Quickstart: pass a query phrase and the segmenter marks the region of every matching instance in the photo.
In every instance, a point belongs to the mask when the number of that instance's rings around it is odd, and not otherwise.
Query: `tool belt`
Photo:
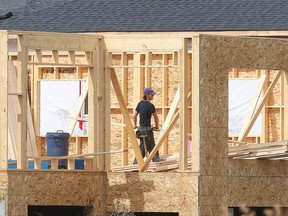
[[[148,131],[153,129],[151,127],[139,126],[138,129],[140,131]]]
[[[139,140],[140,139],[147,137],[147,135],[151,130],[152,132],[152,128],[150,127],[146,127],[140,126],[136,132],[136,136]]]

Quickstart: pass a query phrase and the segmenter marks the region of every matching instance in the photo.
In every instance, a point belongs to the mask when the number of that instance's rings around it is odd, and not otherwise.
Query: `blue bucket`
[[[69,133],[65,133],[61,130],[56,131],[58,132],[50,132],[46,133],[47,149],[47,156],[68,156],[69,146],[69,141],[70,135]],[[58,168],[61,169],[67,169],[67,159],[63,159],[58,161]],[[51,166],[51,162],[49,160],[49,165],[47,166]]]

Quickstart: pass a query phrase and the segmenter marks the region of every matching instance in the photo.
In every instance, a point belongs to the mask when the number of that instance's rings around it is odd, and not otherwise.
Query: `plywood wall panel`
[[[89,199],[94,199],[94,215],[103,215],[106,210],[106,189],[105,185],[106,181],[104,180],[105,176],[103,173],[89,172],[74,172],[70,171],[64,172],[57,172],[49,171],[51,172],[37,171],[32,172],[26,171],[9,171],[8,186],[8,215],[13,215],[13,212],[24,212],[26,216],[27,214],[28,205],[79,205],[83,206],[87,205]]]
[[[197,179],[197,175],[190,173],[108,173],[107,186],[107,199],[108,211],[112,211],[117,208],[119,203],[123,206],[127,207],[130,211],[159,212],[179,212],[179,215],[192,215],[191,208],[196,208],[197,204],[197,190],[198,186]]]
[[[287,195],[287,191],[282,189],[287,187],[287,163],[278,161],[261,161],[257,160],[249,161],[227,159],[223,161],[221,157],[225,158],[225,156],[211,158],[221,143],[220,139],[219,145],[207,142],[205,138],[211,136],[206,133],[215,134],[215,128],[225,128],[228,124],[223,121],[219,122],[218,127],[215,123],[216,119],[221,119],[225,118],[228,112],[227,108],[228,106],[227,101],[221,96],[226,95],[225,88],[229,87],[224,83],[228,83],[228,77],[216,76],[221,72],[226,75],[229,68],[238,68],[280,70],[287,68],[288,64],[284,56],[288,53],[287,41],[283,40],[256,39],[254,38],[237,38],[206,36],[200,35],[200,70],[199,79],[200,87],[199,91],[200,97],[199,103],[200,117],[200,162],[201,166],[200,173],[200,198],[202,202],[207,202],[212,196],[223,195],[224,198],[222,202],[229,205],[240,206],[244,204],[250,206],[272,206],[277,202],[276,195],[283,206],[288,206],[287,202],[283,201]],[[200,215],[220,215],[220,203],[215,205],[201,207]],[[273,102],[273,105],[277,105],[279,100],[279,91],[277,86],[270,97]],[[218,169],[209,169],[214,164],[223,167]],[[228,175],[220,176],[221,173],[225,173],[225,168]],[[209,95],[210,88],[214,89],[211,95]],[[223,148],[227,148],[227,144],[223,143]],[[271,114],[275,116],[275,111]]]

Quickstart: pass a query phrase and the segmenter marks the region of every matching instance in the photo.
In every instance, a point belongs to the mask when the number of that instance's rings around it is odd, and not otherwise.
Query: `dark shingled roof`
[[[33,31],[68,32],[108,32],[117,31],[121,32],[128,31],[134,32],[139,31],[209,31],[268,30],[288,30],[288,0],[1,0],[0,5],[2,16],[10,11],[14,14],[10,19],[0,21],[0,29],[22,30]]]

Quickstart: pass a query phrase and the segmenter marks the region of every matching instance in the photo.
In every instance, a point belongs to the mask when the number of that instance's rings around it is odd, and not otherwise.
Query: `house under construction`
[[[278,22],[249,23],[246,19],[233,27],[219,21],[215,15],[215,26],[207,25],[213,21],[204,19],[197,25],[197,11],[204,6],[200,1],[185,1],[141,2],[138,6],[147,12],[147,19],[137,19],[137,6],[129,5],[129,1],[83,1],[79,10],[97,10],[100,16],[108,19],[90,31],[86,27],[79,19],[73,31],[72,25],[67,25],[70,14],[65,12],[81,5],[78,1],[68,0],[62,4],[55,0],[44,11],[32,9],[29,14],[25,13],[0,21],[0,75],[1,79],[0,116],[0,169],[1,201],[6,215],[32,215],[35,208],[39,211],[49,207],[83,207],[88,215],[106,215],[114,211],[121,212],[125,211],[151,214],[200,215],[237,215],[237,209],[243,205],[258,208],[282,207],[283,215],[288,206],[286,186],[287,182],[288,111],[288,93],[286,49],[288,32],[280,24],[285,21],[285,16]],[[73,94],[63,87],[73,82],[82,83],[71,112],[57,111],[57,115],[69,123],[65,127],[56,126],[70,134],[68,156],[47,156],[46,128],[53,115],[47,115],[42,111],[54,102],[45,102],[47,95],[52,95],[52,89],[60,83],[55,94],[67,93],[67,97]],[[155,133],[156,146],[148,157],[142,158],[131,118],[133,110],[142,97],[144,87],[151,87],[158,93],[153,100],[160,118],[161,130]],[[244,86],[239,95],[233,95],[237,102],[245,103],[241,96],[251,96],[239,131],[234,133],[230,128],[231,115],[230,94]],[[118,29],[111,26],[105,11],[109,5],[114,7],[116,17],[120,10],[135,11],[134,21],[121,22]],[[229,3],[228,9],[249,10],[253,6],[259,8],[278,5],[275,10],[286,9],[280,2],[268,2],[256,1],[248,4]],[[174,19],[182,13],[187,19],[173,28],[160,18],[178,3],[180,13],[175,10]],[[51,16],[52,11],[61,18],[63,13],[67,15],[56,26],[53,20],[38,26],[42,16]],[[140,22],[147,23],[157,11],[160,21],[167,24],[143,27]],[[206,8],[216,11],[226,1],[216,1]],[[162,161],[155,163],[150,161],[159,149]],[[67,160],[67,169],[58,169],[59,160]],[[196,15],[187,18],[186,14],[193,7]],[[161,12],[156,8],[164,2],[168,6]],[[84,125],[87,131],[80,134],[74,132]],[[259,132],[251,133],[260,118]],[[43,168],[43,162],[49,162],[50,169]],[[138,162],[137,166],[132,164],[135,156]],[[243,93],[245,88],[250,89],[252,93]],[[76,167],[79,161],[84,165],[80,168]],[[274,21],[280,15],[273,13]],[[255,81],[254,85],[246,84],[251,80]],[[82,115],[86,106],[88,115]],[[193,18],[194,24],[187,22]],[[144,6],[151,3],[148,9]]]

